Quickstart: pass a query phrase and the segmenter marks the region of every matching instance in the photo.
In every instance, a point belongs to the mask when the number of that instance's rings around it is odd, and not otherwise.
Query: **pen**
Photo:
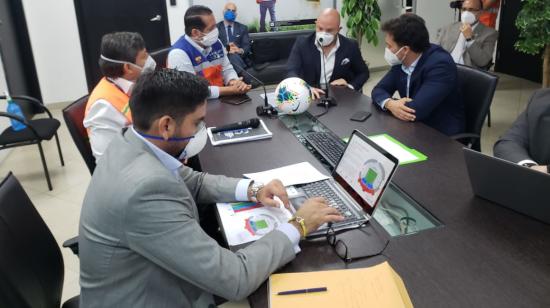
[[[323,292],[327,291],[327,288],[325,287],[319,287],[317,288],[313,288],[303,289],[293,290],[278,292],[277,295],[286,295],[301,294],[308,293]]]

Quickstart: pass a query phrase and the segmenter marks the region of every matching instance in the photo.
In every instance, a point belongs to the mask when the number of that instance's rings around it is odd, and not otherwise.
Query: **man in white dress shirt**
[[[129,107],[129,97],[134,83],[142,72],[155,69],[156,64],[145,48],[145,43],[140,33],[122,32],[117,32],[104,35],[102,39],[99,63],[103,76],[92,92],[87,103],[85,117],[83,123],[87,130],[93,154],[97,161],[103,154],[111,141],[123,128],[128,126],[132,123],[132,119]]]

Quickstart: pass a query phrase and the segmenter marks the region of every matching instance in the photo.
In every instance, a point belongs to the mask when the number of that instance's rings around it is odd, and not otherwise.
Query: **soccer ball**
[[[275,91],[275,98],[274,107],[281,113],[290,115],[303,113],[308,109],[313,99],[310,87],[305,81],[299,78],[294,77],[288,78],[279,83]]]

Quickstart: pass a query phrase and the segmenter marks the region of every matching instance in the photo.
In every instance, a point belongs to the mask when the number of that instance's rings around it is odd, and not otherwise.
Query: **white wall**
[[[455,21],[454,14],[454,10],[449,7],[450,1],[442,0],[416,0],[415,10],[416,14],[420,16],[425,20],[428,31],[430,35],[430,39],[433,43],[438,29],[451,23]]]
[[[86,79],[74,4],[73,0],[23,0],[23,6],[25,11],[27,24],[41,90],[45,104],[71,101],[87,93]],[[170,35],[172,42],[184,33],[183,15],[189,6],[189,0],[177,0],[177,6],[170,6],[169,0],[166,0]]]
[[[176,2],[177,6],[171,6],[169,0],[166,0],[167,4],[168,23],[170,30],[170,39],[173,44],[180,36],[184,34],[184,15],[190,4],[189,0],[179,0]]]
[[[25,12],[27,25],[43,99],[46,104],[73,100],[87,93],[85,74],[73,0],[22,0]]]

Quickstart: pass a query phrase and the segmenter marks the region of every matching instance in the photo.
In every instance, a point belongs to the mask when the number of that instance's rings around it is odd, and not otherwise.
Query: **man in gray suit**
[[[526,109],[517,119],[510,129],[497,141],[494,147],[494,156],[543,172],[549,173],[550,157],[550,89],[543,89],[534,93],[530,100]]]
[[[443,28],[438,30],[436,41],[441,46],[450,53],[456,63],[483,69],[487,69],[492,60],[493,54],[498,36],[498,32],[492,28],[486,26],[479,22],[479,16],[482,10],[482,5],[481,0],[465,0],[462,5],[461,22],[453,23]]]
[[[206,99],[209,94],[207,81],[195,75],[174,70],[165,69],[143,74],[135,85],[130,103],[134,126],[122,131],[111,143],[95,170],[82,207],[79,230],[81,307],[214,307],[213,294],[232,300],[242,299],[254,291],[272,272],[293,259],[299,248],[299,239],[326,222],[343,220],[342,216],[321,198],[310,199],[297,211],[294,219],[284,224],[249,246],[235,253],[221,247],[200,228],[197,205],[236,200],[256,200],[267,206],[278,206],[275,195],[288,207],[288,196],[280,181],[273,181],[265,185],[247,180],[196,172],[182,165],[180,161],[197,154],[207,142],[204,121],[206,110]]]

